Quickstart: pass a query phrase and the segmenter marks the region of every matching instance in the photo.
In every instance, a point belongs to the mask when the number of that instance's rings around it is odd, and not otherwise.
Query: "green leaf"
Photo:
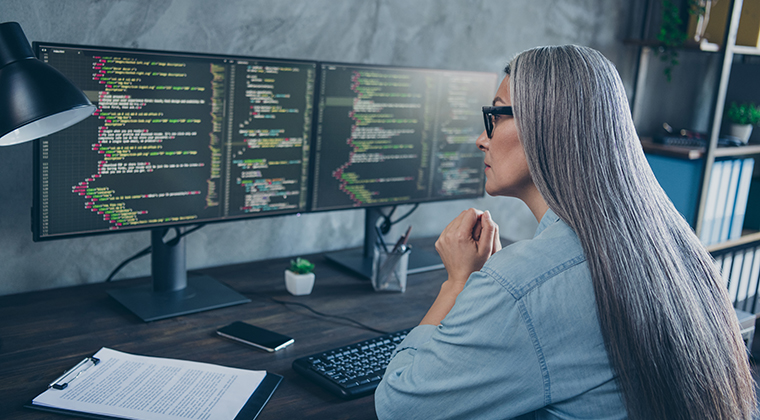
[[[760,125],[760,108],[754,103],[743,103],[731,102],[725,111],[725,117],[730,123],[739,124],[745,124]]]
[[[305,259],[299,257],[294,260],[290,260],[290,266],[289,270],[297,274],[306,274],[311,273],[314,269],[315,265]]]

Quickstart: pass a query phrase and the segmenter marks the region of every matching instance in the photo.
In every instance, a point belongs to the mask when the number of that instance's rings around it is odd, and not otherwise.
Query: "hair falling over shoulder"
[[[621,385],[630,419],[751,419],[756,411],[756,398],[745,347],[740,335],[738,322],[714,262],[658,184],[647,163],[634,128],[624,88],[614,65],[594,49],[572,45],[536,48],[516,55],[508,67],[514,113],[533,180],[551,209],[575,230],[582,244],[592,274],[600,323],[610,361]]]

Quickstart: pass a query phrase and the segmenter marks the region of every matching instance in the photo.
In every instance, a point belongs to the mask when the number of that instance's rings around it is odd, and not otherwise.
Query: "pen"
[[[401,246],[406,245],[407,242],[409,237],[412,226],[410,225],[403,236],[401,236],[395,245],[392,251],[390,252],[397,252],[397,251]]]

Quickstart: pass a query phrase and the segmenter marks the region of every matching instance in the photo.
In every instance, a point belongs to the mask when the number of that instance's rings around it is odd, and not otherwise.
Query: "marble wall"
[[[637,49],[623,44],[638,7],[624,0],[226,0],[1,0],[0,22],[19,21],[29,40],[120,47],[231,54],[270,57],[499,72],[511,56],[525,49],[540,45],[574,43],[598,48],[617,65],[628,90],[633,83]],[[148,231],[34,243],[31,238],[30,211],[32,196],[32,144],[0,148],[0,295],[102,281],[118,263],[149,244]],[[365,212],[353,210],[296,215],[209,225],[187,237],[187,263],[189,269],[332,250],[361,245]],[[421,205],[409,220],[417,237],[436,236],[452,218],[468,207],[490,209],[501,228],[502,237],[518,240],[531,236],[537,224],[527,208],[516,199],[487,197],[475,200],[463,200]],[[116,279],[149,275],[149,257],[128,265]]]

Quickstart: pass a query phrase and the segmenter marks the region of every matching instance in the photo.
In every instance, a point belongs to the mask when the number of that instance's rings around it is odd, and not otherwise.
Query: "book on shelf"
[[[751,249],[754,254],[751,265],[751,269],[747,275],[749,283],[747,297],[747,302],[752,302],[757,299],[758,281],[760,274],[760,247],[756,247]],[[752,307],[749,305],[745,305],[744,307],[746,311],[752,311],[753,313],[760,309],[756,307]]]
[[[754,166],[754,158],[734,158],[714,161],[710,176],[700,233],[700,240],[705,246],[740,238],[746,214],[746,210]]]
[[[760,309],[753,304],[757,298],[758,286],[758,276],[760,276],[760,246],[756,246],[721,255],[716,258],[716,263],[720,271],[730,299],[735,308],[754,313]]]
[[[710,235],[708,238],[709,244],[719,243],[720,241],[721,228],[723,224],[726,212],[730,183],[733,172],[733,162],[729,160],[723,162],[723,165],[718,184],[716,199],[714,206],[715,208],[712,221],[712,227],[710,230]]]
[[[749,194],[754,168],[754,158],[743,159],[739,182],[737,189],[736,203],[735,203],[733,219],[731,223],[730,233],[728,239],[736,239],[741,237],[742,229],[744,223]]]
[[[695,159],[678,156],[666,155],[651,151],[644,154],[658,182],[677,210],[690,226],[694,227],[699,196],[701,189],[704,166],[702,159]]]
[[[723,286],[729,290],[729,296],[733,299],[730,289],[728,289],[730,271],[728,269],[732,260],[732,254],[724,254],[726,255],[721,255],[715,258],[715,263],[718,269],[721,274],[721,278],[723,282]]]
[[[739,159],[730,161],[730,172],[726,175],[729,179],[726,193],[725,207],[723,212],[724,216],[720,218],[720,227],[717,242],[724,242],[728,240],[736,202],[738,184],[743,161]]]
[[[755,158],[743,156],[739,157],[719,157],[714,161],[709,175],[704,181],[704,159],[678,156],[665,155],[656,151],[651,150],[645,153],[647,160],[657,180],[676,208],[684,217],[691,227],[699,232],[699,238],[703,245],[707,246],[740,238],[742,234],[743,228],[760,230],[760,219],[755,212],[748,213],[746,208],[756,209],[760,204],[760,178],[752,178],[755,167]],[[697,226],[696,215],[703,182],[707,183],[701,225]]]
[[[741,276],[742,272],[741,268],[743,260],[743,253],[738,253],[736,254],[727,254],[724,258],[722,270],[724,271],[724,278],[727,283],[729,297],[734,305],[740,300],[740,297],[742,288],[740,287],[742,278]]]
[[[707,193],[707,197],[705,202],[702,223],[702,228],[700,231],[700,240],[704,245],[708,245],[712,243],[712,230],[714,226],[716,216],[715,216],[718,198],[718,193],[721,180],[723,175],[724,161],[716,161],[712,166]]]

